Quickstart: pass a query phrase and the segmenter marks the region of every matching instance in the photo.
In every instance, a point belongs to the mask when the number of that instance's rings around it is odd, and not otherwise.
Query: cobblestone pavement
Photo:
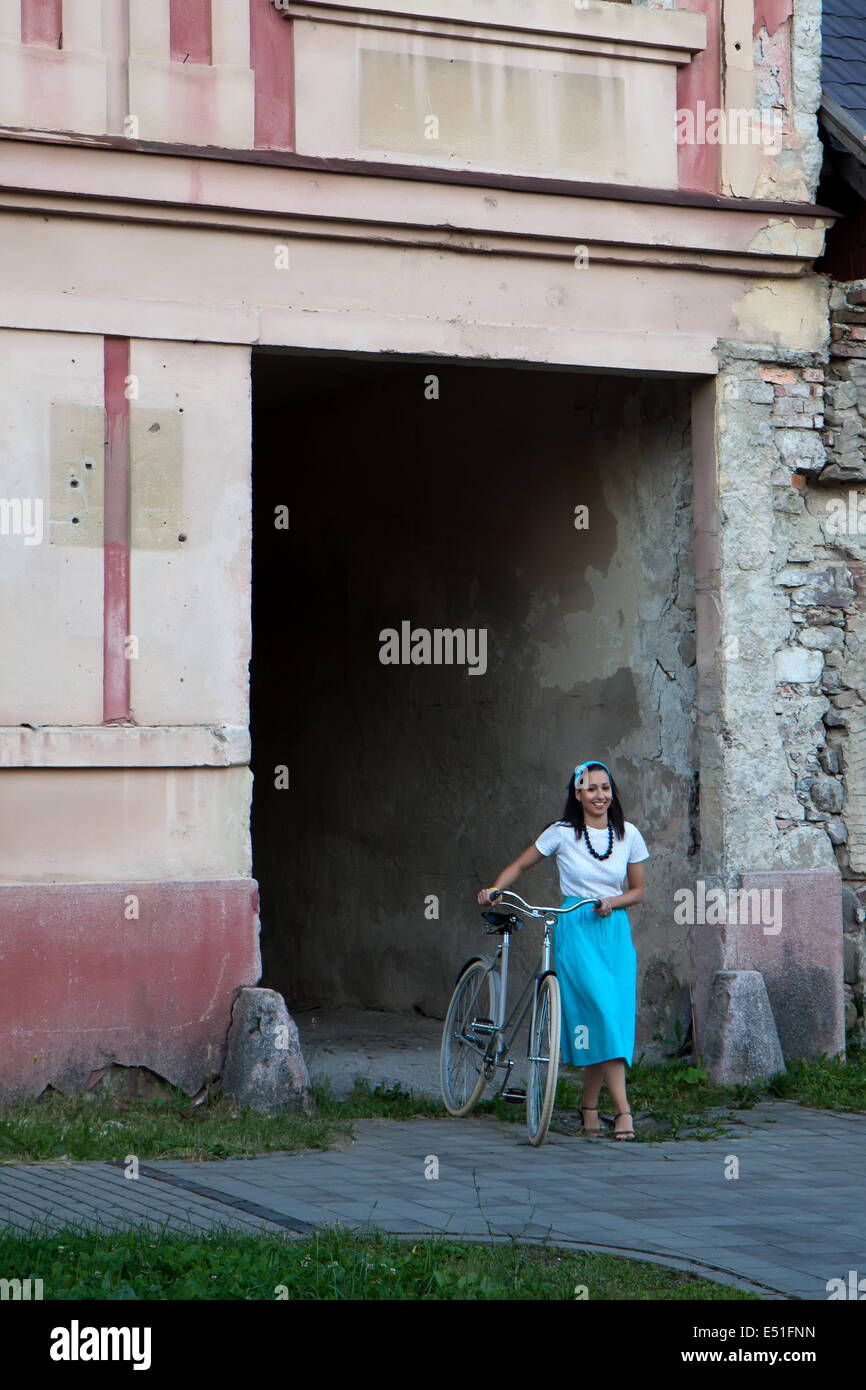
[[[789,1102],[766,1102],[745,1113],[729,1138],[629,1145],[552,1133],[540,1149],[529,1147],[523,1127],[488,1119],[356,1120],[354,1141],[337,1150],[211,1162],[143,1161],[138,1181],[125,1179],[123,1167],[104,1163],[3,1164],[0,1168],[0,1222],[20,1229],[78,1221],[112,1228],[147,1222],[175,1229],[207,1229],[225,1222],[235,1228],[304,1233],[318,1225],[373,1226],[400,1234],[444,1232],[454,1236],[520,1236],[655,1258],[779,1298],[826,1299],[826,1282],[854,1270],[866,1277],[866,1212],[862,1199],[866,1146],[866,1116],[807,1109]],[[739,1177],[725,1178],[731,1154],[739,1160]]]

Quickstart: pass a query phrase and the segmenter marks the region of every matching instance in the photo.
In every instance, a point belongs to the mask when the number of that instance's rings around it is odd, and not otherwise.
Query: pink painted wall
[[[113,1060],[122,1065],[144,1066],[193,1095],[206,1083],[209,1063],[219,1073],[235,990],[259,980],[258,891],[251,880],[223,881],[0,886],[0,1091],[5,1097],[38,1095],[48,1084],[71,1094],[85,1087],[93,1074]]]
[[[766,28],[771,37],[781,25],[793,14],[793,0],[755,0],[754,7],[754,17],[753,34],[756,38],[762,27]]]
[[[250,0],[250,63],[255,75],[255,146],[259,148],[295,149],[294,60],[293,25],[277,12],[269,0]]]
[[[780,907],[777,932],[758,924],[694,925],[689,936],[692,971],[691,989],[697,1054],[702,1055],[705,1045],[705,1029],[713,977],[717,970],[757,970],[763,975],[783,1051],[786,1057],[812,1057],[845,1053],[842,902],[838,869],[742,873],[742,890],[767,893],[766,904]]]
[[[59,48],[62,28],[62,0],[21,0],[21,31],[23,43]]]
[[[707,47],[703,52],[696,54],[691,63],[677,70],[677,109],[697,110],[698,100],[704,101],[707,109],[721,107],[721,25],[720,0],[677,0],[677,8],[705,14],[707,21]],[[720,149],[718,145],[704,144],[686,144],[678,146],[678,187],[713,193],[719,192],[720,183]]]
[[[212,25],[211,0],[170,0],[170,49],[172,61],[209,65],[212,61]]]
[[[126,394],[130,350],[128,338],[106,337],[104,341],[104,379],[106,419],[104,517],[104,577],[103,722],[129,719],[130,712],[130,663],[125,648],[125,640],[130,631],[130,437],[129,400]]]

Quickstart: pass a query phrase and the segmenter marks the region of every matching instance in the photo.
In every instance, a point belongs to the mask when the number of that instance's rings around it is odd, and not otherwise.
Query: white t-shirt
[[[544,856],[556,855],[563,898],[614,897],[623,893],[628,863],[642,862],[650,857],[644,839],[635,825],[627,821],[624,825],[624,839],[618,840],[615,835],[610,857],[602,861],[594,859],[587,849],[582,835],[578,838],[573,826],[567,823],[557,823],[547,828],[534,843]],[[587,826],[586,830],[594,850],[601,855],[607,851],[609,840],[609,829],[597,829]]]

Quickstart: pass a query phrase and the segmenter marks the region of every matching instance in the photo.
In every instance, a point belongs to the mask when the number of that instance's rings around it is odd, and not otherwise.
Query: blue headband
[[[607,772],[609,777],[611,776],[608,768],[597,760],[592,760],[580,764],[576,767],[574,772],[575,790],[581,773],[589,767],[594,765],[601,766]]]

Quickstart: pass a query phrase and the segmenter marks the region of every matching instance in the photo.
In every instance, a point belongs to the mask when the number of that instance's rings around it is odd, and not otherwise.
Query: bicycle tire
[[[552,971],[542,976],[537,986],[529,1034],[527,1090],[527,1124],[530,1144],[536,1147],[543,1143],[547,1135],[553,1112],[558,1078],[561,1022],[561,999],[558,980]]]
[[[459,976],[445,1017],[440,1052],[440,1081],[444,1103],[449,1114],[460,1117],[469,1114],[478,1102],[487,1083],[483,1068],[483,1060],[476,1050],[460,1039],[470,1018],[481,1016],[495,1020],[498,994],[498,980],[493,963],[487,956],[469,961]],[[461,1066],[465,1079],[462,1087],[455,1083]],[[486,1013],[481,1009],[484,1002]]]

